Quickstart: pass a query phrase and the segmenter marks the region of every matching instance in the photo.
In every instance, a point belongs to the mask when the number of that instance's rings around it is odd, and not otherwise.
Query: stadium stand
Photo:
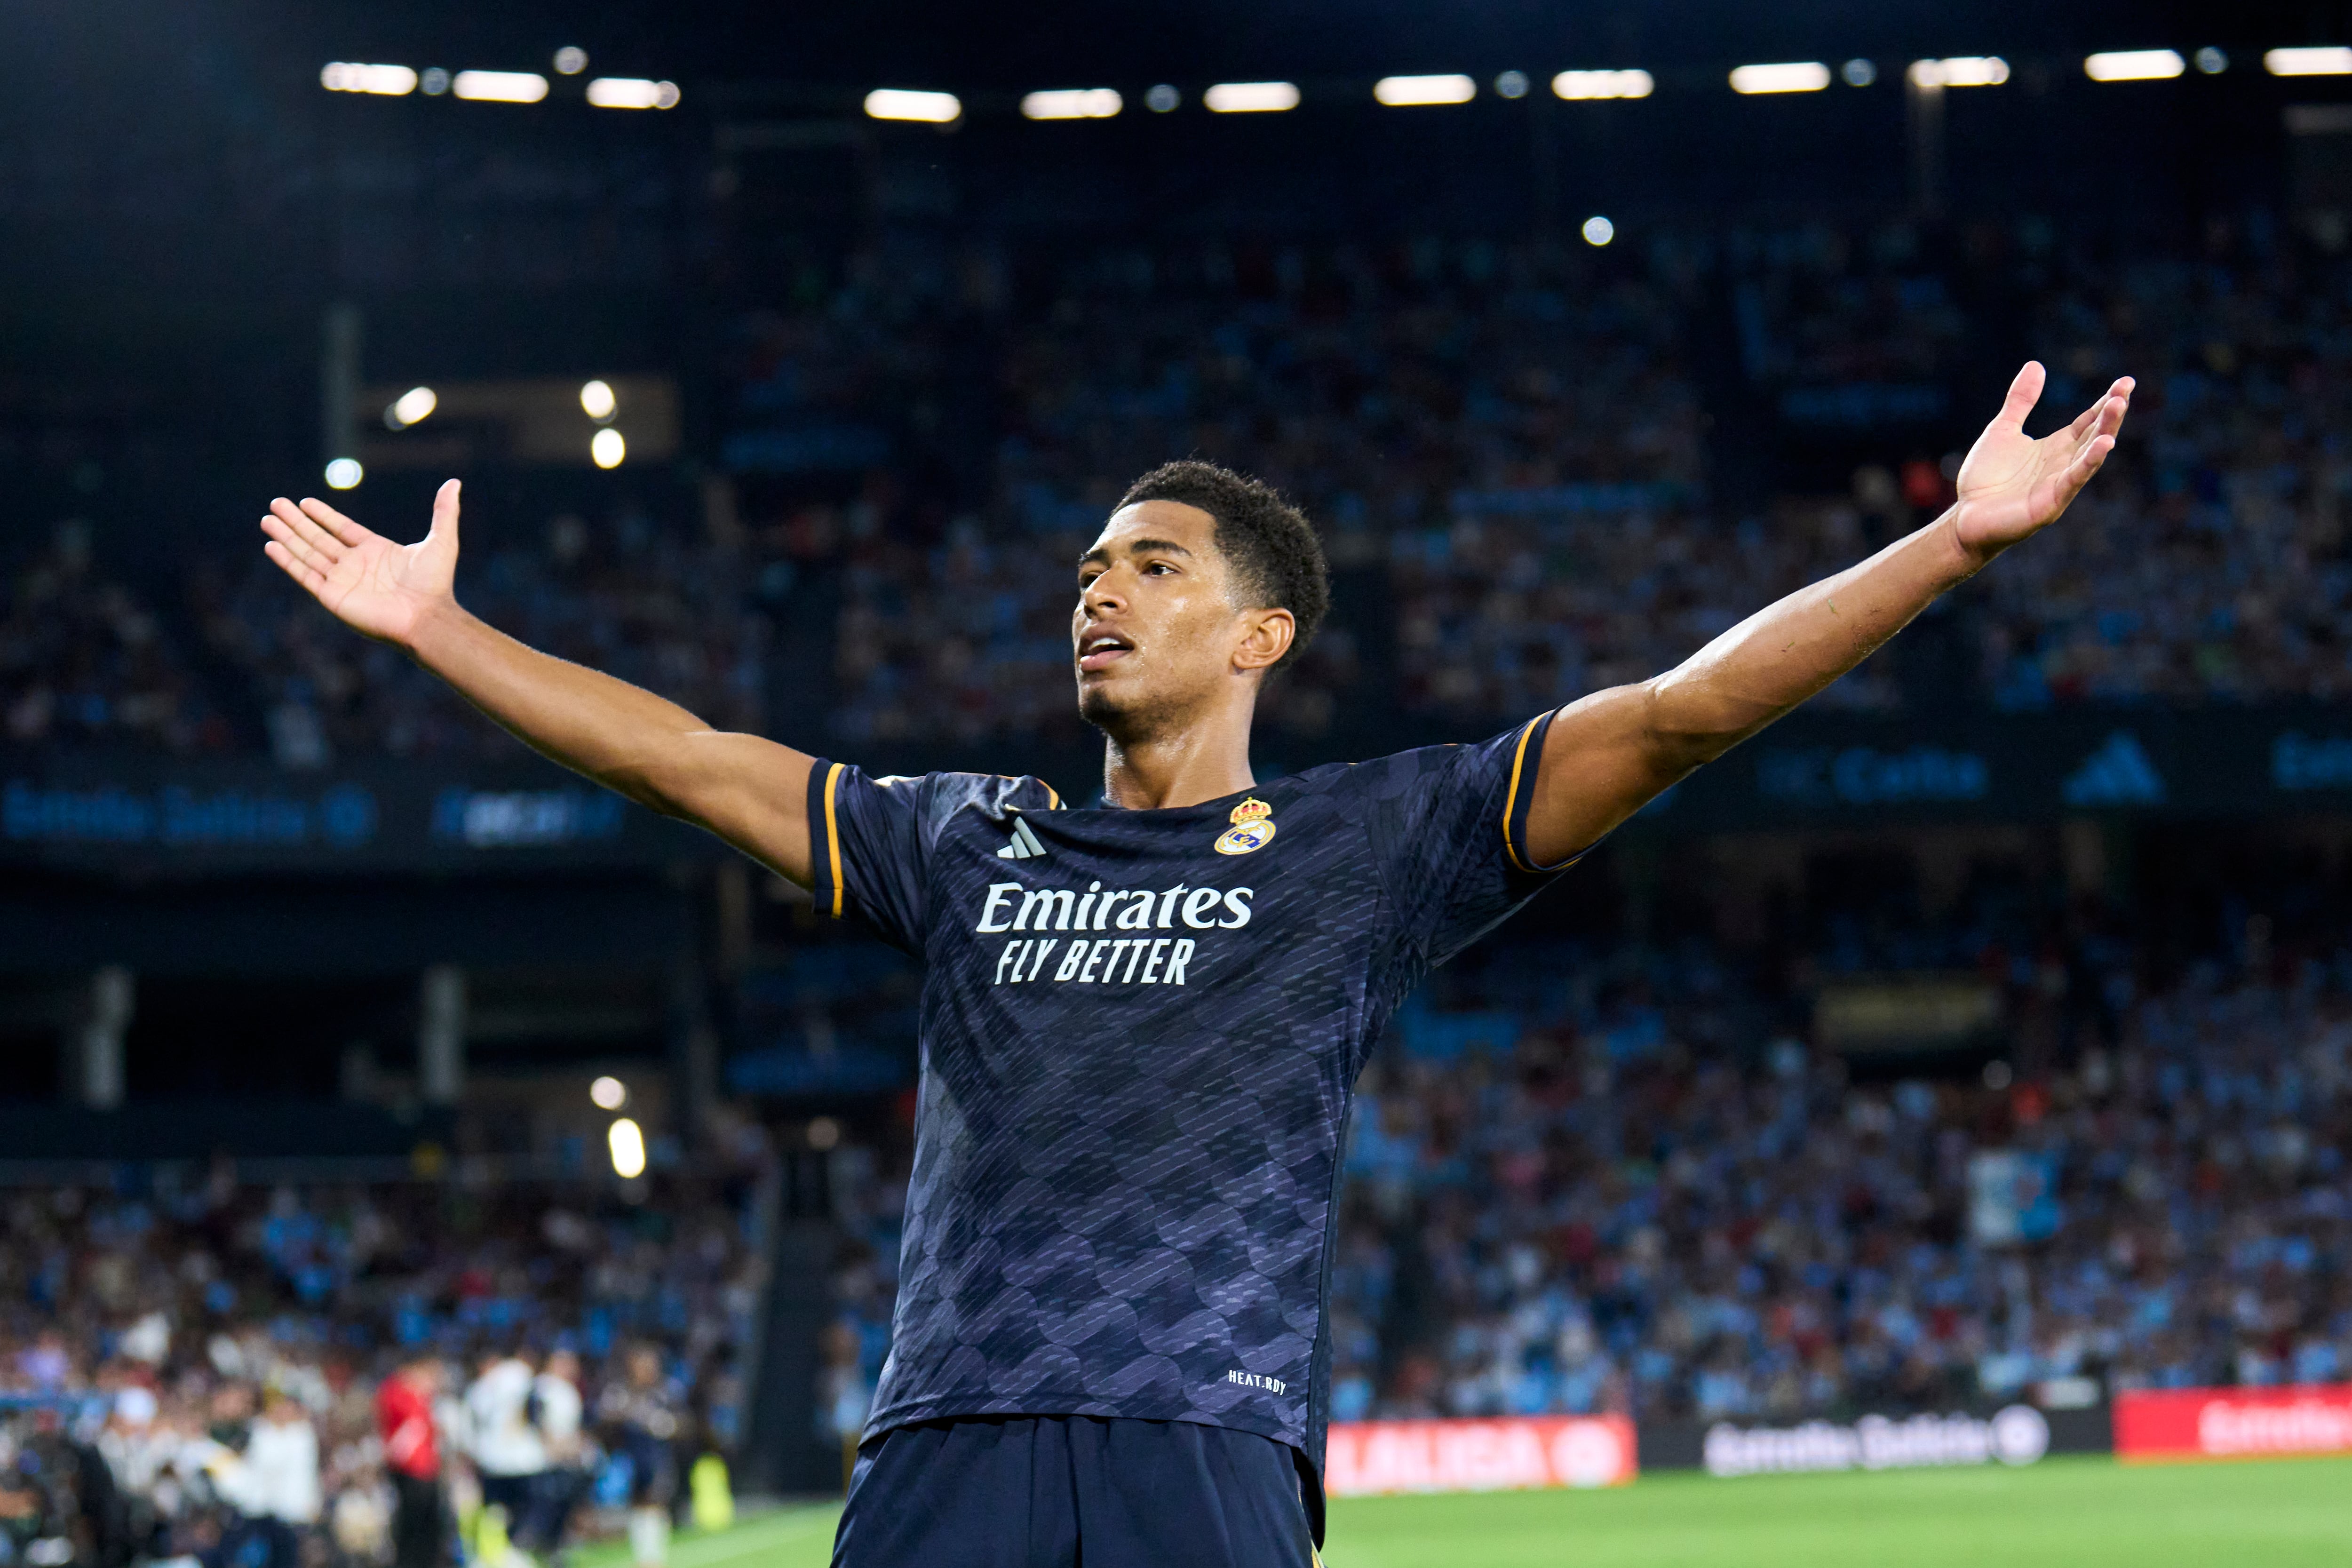
[[[825,587],[833,739],[1076,737],[1076,721],[1053,691],[1066,612],[1055,574],[1130,475],[1171,452],[1195,452],[1269,477],[1320,519],[1342,573],[1372,579],[1270,704],[1276,731],[1315,737],[1346,726],[1368,668],[1391,678],[1403,711],[1475,726],[1656,672],[1777,593],[1854,560],[1940,504],[1937,456],[1744,504],[1721,493],[1726,397],[1754,398],[1793,428],[1923,424],[1948,405],[1970,307],[2027,316],[2053,366],[2053,406],[2128,363],[2147,386],[2120,460],[2075,517],[1955,605],[1971,647],[1959,693],[1885,658],[1833,688],[1826,704],[1882,712],[1958,701],[2023,710],[2076,702],[2237,703],[2342,695],[2352,568],[2343,561],[2344,261],[2264,226],[2114,268],[2103,237],[2027,219],[1953,259],[1930,260],[1908,225],[1660,237],[1639,260],[1486,243],[1065,255],[1032,279],[941,298],[872,267],[799,308],[743,317],[723,374],[744,518],[719,538],[677,500],[527,520],[466,563],[470,601],[517,635],[656,686],[728,725],[770,723],[766,689],[809,674],[772,668],[778,618],[796,585]],[[299,768],[332,755],[495,753],[506,743],[405,661],[341,638],[263,565],[199,555],[168,585],[114,580],[77,526],[18,555],[0,668],[9,736],[22,742],[260,751]],[[945,462],[936,386],[951,373],[986,379],[970,396],[993,437],[978,500],[952,512],[927,477]],[[1735,341],[1742,375],[1734,394],[1701,379],[1696,361]],[[862,479],[846,500],[814,500],[790,480],[820,469]],[[1728,343],[1700,341],[1714,292],[1731,300]]]

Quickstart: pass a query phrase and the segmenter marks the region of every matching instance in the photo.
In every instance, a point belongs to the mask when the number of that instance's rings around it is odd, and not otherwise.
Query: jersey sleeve
[[[1402,752],[1378,764],[1367,817],[1383,880],[1400,916],[1401,936],[1424,966],[1440,964],[1512,913],[1581,857],[1583,850],[1552,865],[1537,865],[1527,851],[1527,820],[1552,713],[1548,712],[1484,742]]]
[[[919,956],[925,943],[930,866],[940,834],[957,811],[973,807],[994,818],[1013,808],[1053,809],[1061,804],[1049,786],[1034,779],[962,773],[875,777],[850,764],[816,758],[811,769],[807,809],[812,839],[813,896],[820,911],[835,919],[857,919],[892,944]]]

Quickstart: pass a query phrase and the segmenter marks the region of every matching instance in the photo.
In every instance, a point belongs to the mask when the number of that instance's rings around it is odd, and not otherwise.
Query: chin
[[[1116,696],[1099,685],[1090,686],[1081,681],[1076,693],[1078,716],[1086,722],[1099,728],[1112,729],[1118,728],[1129,710]]]
[[[1108,682],[1080,683],[1077,693],[1078,712],[1083,721],[1099,730],[1115,742],[1130,742],[1146,739],[1164,728],[1171,705],[1133,690],[1118,691]]]

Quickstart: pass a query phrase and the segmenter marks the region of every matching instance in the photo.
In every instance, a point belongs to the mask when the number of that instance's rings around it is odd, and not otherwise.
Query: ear
[[[1248,610],[1243,613],[1242,637],[1232,658],[1235,671],[1266,670],[1278,662],[1290,648],[1296,638],[1296,621],[1291,610],[1277,607]]]

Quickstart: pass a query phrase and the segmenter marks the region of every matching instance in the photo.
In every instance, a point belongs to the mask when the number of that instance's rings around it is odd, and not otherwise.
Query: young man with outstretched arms
[[[2023,432],[2044,376],[2029,363],[1958,473],[1957,504],[1922,530],[1757,614],[1655,679],[1597,693],[1472,745],[1424,749],[1258,783],[1249,768],[1249,727],[1260,685],[1312,637],[1328,602],[1322,555],[1309,523],[1266,488],[1203,463],[1173,463],[1137,481],[1078,564],[1071,633],[1079,710],[1107,739],[1101,805],[1072,810],[1041,779],[950,773],[886,779],[755,736],[718,732],[663,698],[524,647],[466,613],[454,596],[459,487],[444,486],[425,540],[397,547],[317,500],[275,502],[263,523],[269,556],[357,631],[395,643],[535,749],[661,813],[699,824],[926,962],[918,1131],[893,1341],[836,1542],[835,1563],[864,1568],[1076,1563],[1308,1564],[1321,1535],[1320,1462],[1330,1357],[1325,1287],[1350,1089],[1385,1019],[1424,973],[1508,914],[1640,805],[1849,671],[1937,597],[2059,516],[2112,449],[2133,389],[2124,379],[2065,429],[2036,441]]]

